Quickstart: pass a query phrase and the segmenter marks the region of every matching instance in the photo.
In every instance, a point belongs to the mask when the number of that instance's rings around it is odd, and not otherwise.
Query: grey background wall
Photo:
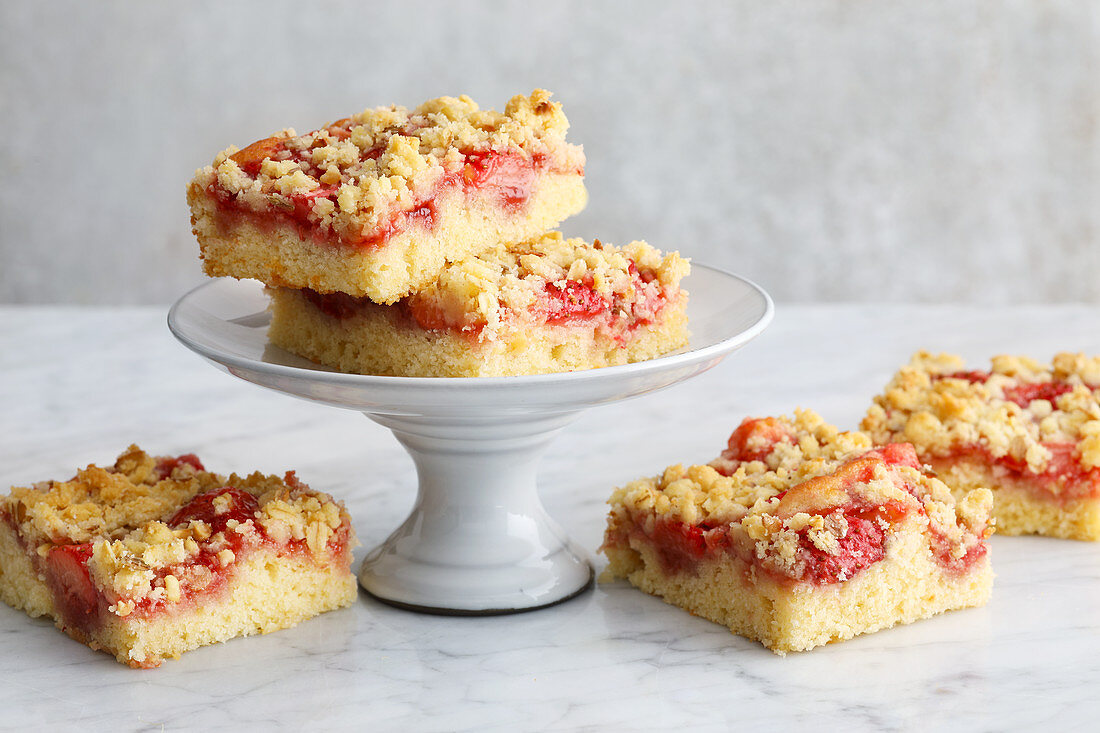
[[[563,227],[567,233],[619,242],[637,238],[748,275],[782,301],[1100,301],[1100,3],[1091,1],[857,0],[569,2],[214,2],[164,3],[59,1],[0,3],[0,303],[167,303],[201,279],[183,191],[193,171],[229,144],[243,145],[288,125],[304,131],[366,107],[466,92],[487,107],[538,86],[553,90],[572,121],[571,138],[586,146],[590,207]]]

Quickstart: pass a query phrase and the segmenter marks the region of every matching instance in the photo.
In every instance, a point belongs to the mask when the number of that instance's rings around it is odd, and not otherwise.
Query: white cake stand
[[[325,369],[267,343],[267,299],[259,282],[215,279],[184,295],[169,311],[168,327],[181,342],[220,368],[247,381],[311,401],[362,412],[391,431],[412,456],[418,473],[419,493],[410,517],[383,543],[368,553],[359,574],[361,584],[369,593],[390,604],[422,611],[456,614],[496,614],[536,609],[568,599],[590,586],[593,571],[586,552],[574,544],[543,509],[536,488],[536,465],[553,437],[587,408],[644,394],[700,374],[760,333],[772,319],[773,306],[765,291],[741,277],[696,264],[685,284],[689,290],[690,347],[659,359],[629,365],[569,373],[495,378],[407,378],[344,374]]]

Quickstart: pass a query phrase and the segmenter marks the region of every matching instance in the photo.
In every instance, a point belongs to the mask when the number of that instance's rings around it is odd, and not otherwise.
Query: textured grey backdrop
[[[885,300],[1002,302],[1100,300],[1100,3],[1088,1],[818,0],[767,2],[392,2],[7,2],[0,7],[0,302],[167,303],[201,279],[183,191],[193,171],[230,143],[242,145],[288,125],[304,131],[366,107],[466,92],[488,107],[540,85],[556,92],[572,122],[571,138],[586,146],[590,207],[563,227],[567,232],[619,242],[637,237],[755,278],[781,301]]]

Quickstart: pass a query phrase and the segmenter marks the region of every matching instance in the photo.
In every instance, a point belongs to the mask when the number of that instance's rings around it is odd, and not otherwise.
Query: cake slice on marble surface
[[[290,472],[282,479],[257,473],[226,478],[206,471],[194,455],[154,458],[132,445],[109,469],[90,465],[68,481],[45,481],[28,488],[15,488],[0,503],[0,600],[35,617],[47,616],[70,636],[133,667],[156,667],[165,659],[203,645],[292,626],[319,613],[350,605],[358,593],[350,565],[354,534],[347,512],[327,495],[310,489]]]
[[[676,253],[663,254],[641,241],[622,246],[565,238],[553,231],[520,244],[496,247],[482,254],[448,265],[432,284],[391,306],[378,305],[365,298],[272,287],[272,321],[267,335],[273,344],[322,364],[348,372],[421,377],[498,376],[578,370],[642,361],[687,345],[686,293],[679,286],[690,265]]]
[[[614,492],[602,550],[610,560],[605,577],[623,578],[645,591],[761,643],[778,654],[804,650],[957,609],[984,604],[990,596],[993,579],[986,540],[990,533],[991,492],[978,488],[957,502],[944,484],[923,471],[910,444],[875,445],[866,433],[839,431],[812,412],[800,411],[793,417],[747,419],[731,434],[727,449],[711,465],[671,466],[660,476],[635,481]]]
[[[902,367],[870,408],[861,426],[879,440],[905,440],[914,444],[920,460],[930,465],[958,495],[978,485],[991,488],[998,532],[1012,535],[1033,533],[1064,538],[1100,541],[1100,358],[1070,353],[1058,353],[1049,366],[1026,357],[994,356],[990,370],[968,370],[959,356],[918,352],[907,366]]]
[[[554,227],[583,208],[588,198],[583,182],[584,155],[580,147],[565,142],[568,120],[549,92],[537,90],[529,96],[513,96],[502,113],[481,109],[468,97],[432,99],[411,110],[396,106],[370,109],[301,136],[288,129],[238,150],[233,147],[219,154],[211,165],[199,170],[187,190],[193,223],[207,275],[258,279],[268,285],[338,292],[389,304],[433,281],[445,264],[507,242],[529,238]]]

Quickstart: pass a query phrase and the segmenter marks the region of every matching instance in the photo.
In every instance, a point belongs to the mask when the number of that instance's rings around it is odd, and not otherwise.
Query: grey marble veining
[[[355,606],[273,634],[195,650],[152,671],[130,670],[5,606],[0,606],[0,728],[159,730],[256,728],[451,731],[516,730],[648,730],[807,727],[859,730],[970,730],[1087,729],[1100,711],[1100,545],[1036,538],[993,537],[996,588],[990,604],[784,658],[620,583],[602,584],[568,603],[532,613],[490,618],[446,618],[402,612],[361,594]],[[345,499],[365,547],[382,541],[412,505],[415,478],[411,462],[387,431],[358,415],[274,394],[219,373],[171,339],[161,309],[0,308],[0,487],[67,475],[80,464],[109,461],[131,441],[155,452],[196,452],[215,471],[295,469],[305,481]],[[587,412],[554,441],[542,463],[539,482],[547,510],[594,556],[600,541],[606,500],[613,486],[676,462],[710,459],[742,416],[811,407],[842,426],[851,428],[896,366],[918,347],[956,351],[975,361],[1009,350],[1045,357],[1062,348],[1100,353],[1097,307],[785,306],[780,302],[774,323],[761,337],[710,372],[665,391]]]

